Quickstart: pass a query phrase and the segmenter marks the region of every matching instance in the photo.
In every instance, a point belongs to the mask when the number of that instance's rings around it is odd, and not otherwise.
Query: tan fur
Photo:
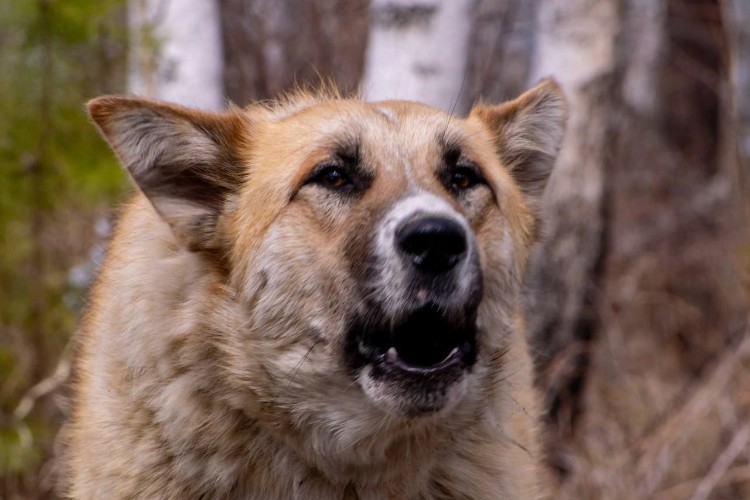
[[[74,413],[67,430],[68,495],[75,498],[149,498],[366,499],[403,498],[532,499],[546,494],[537,431],[538,406],[532,384],[532,367],[518,306],[520,283],[537,223],[534,210],[561,139],[566,105],[556,84],[547,80],[518,100],[496,107],[477,107],[465,121],[413,102],[366,103],[354,100],[300,94],[275,107],[253,106],[218,116],[133,98],[104,97],[90,103],[91,115],[140,188],[123,211],[91,300],[79,345]],[[414,418],[392,415],[371,403],[340,361],[346,317],[360,306],[354,267],[382,213],[415,188],[438,195],[466,219],[476,238],[484,276],[484,292],[477,319],[483,331],[478,360],[460,402],[445,412]],[[375,171],[371,186],[358,198],[344,202],[304,183],[311,169],[331,156],[331,149],[348,140],[358,143],[360,161]],[[435,175],[441,139],[456,142],[480,166],[489,186],[461,200],[451,196]]]

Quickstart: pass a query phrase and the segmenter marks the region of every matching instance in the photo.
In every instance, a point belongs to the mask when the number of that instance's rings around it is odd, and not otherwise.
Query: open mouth
[[[452,372],[459,372],[475,363],[476,355],[476,331],[473,318],[455,318],[445,314],[437,306],[427,305],[409,314],[401,321],[392,325],[369,325],[358,330],[357,349],[362,364],[371,363],[388,373],[397,373],[414,376],[431,375]]]
[[[449,408],[459,400],[465,389],[467,375],[477,361],[477,343],[476,308],[462,314],[451,314],[435,305],[429,304],[408,314],[399,321],[389,322],[386,317],[373,314],[368,322],[360,320],[352,322],[347,338],[346,359],[353,374],[368,397],[376,404],[399,415],[412,416],[431,414]]]
[[[389,346],[384,361],[389,364],[412,373],[432,373],[446,369],[466,361],[472,363],[475,344],[474,329],[465,327],[450,320],[444,316],[434,307],[427,306],[422,308],[408,316],[405,321],[397,325],[387,337]]]

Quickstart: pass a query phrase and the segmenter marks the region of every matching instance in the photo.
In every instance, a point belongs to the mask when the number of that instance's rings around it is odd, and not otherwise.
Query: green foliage
[[[0,7],[0,215],[0,498],[21,495],[36,481],[37,470],[48,456],[60,415],[51,401],[42,402],[21,422],[12,413],[27,390],[52,372],[77,323],[79,297],[82,292],[70,279],[70,269],[89,260],[91,246],[97,241],[92,226],[127,186],[117,162],[86,117],[84,102],[97,95],[121,91],[125,77],[126,31],[123,1],[109,0],[4,0]]]

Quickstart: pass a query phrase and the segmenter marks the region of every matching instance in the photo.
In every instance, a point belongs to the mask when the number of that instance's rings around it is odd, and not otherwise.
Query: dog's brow
[[[361,141],[359,137],[353,136],[347,136],[349,137],[339,138],[334,141],[333,153],[341,159],[341,160],[351,164],[357,164],[361,162]]]
[[[442,130],[436,137],[437,142],[445,157],[454,157],[457,159],[465,149],[466,138],[463,135],[455,132],[456,131]]]

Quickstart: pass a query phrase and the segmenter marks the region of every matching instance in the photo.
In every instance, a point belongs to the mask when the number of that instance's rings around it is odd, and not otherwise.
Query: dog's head
[[[233,388],[301,421],[314,413],[316,419],[345,421],[355,415],[391,415],[399,419],[447,413],[468,400],[481,401],[487,376],[497,370],[515,309],[523,269],[534,234],[537,206],[562,138],[565,116],[565,102],[556,83],[545,81],[516,100],[497,106],[477,106],[465,120],[413,102],[366,102],[301,94],[270,107],[254,106],[217,115],[135,98],[105,97],[90,102],[90,113],[142,192],[172,229],[177,243],[209,260],[242,319],[232,326],[212,324],[212,335],[225,357],[217,369],[225,370]],[[360,419],[361,425],[371,425],[375,420]]]

